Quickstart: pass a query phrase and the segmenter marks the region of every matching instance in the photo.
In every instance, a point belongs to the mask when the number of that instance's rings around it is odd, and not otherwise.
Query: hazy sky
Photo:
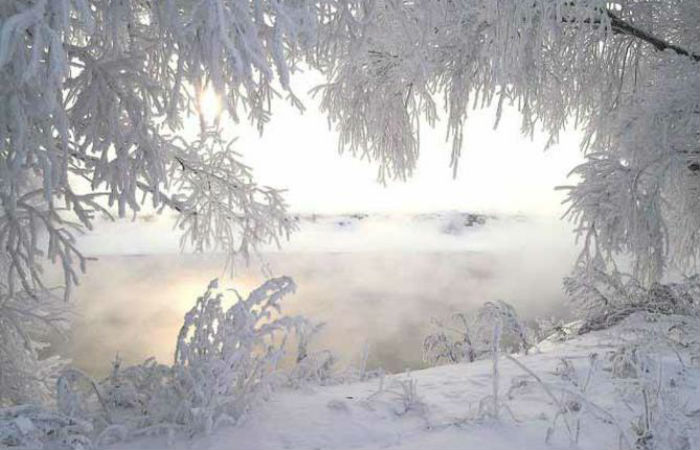
[[[385,187],[376,182],[377,165],[346,154],[340,156],[337,151],[337,134],[329,128],[326,118],[318,110],[317,103],[306,95],[307,90],[323,80],[312,72],[293,79],[295,91],[304,101],[307,110],[303,115],[282,101],[277,102],[270,123],[261,137],[246,125],[223,125],[239,139],[233,148],[244,156],[244,162],[252,167],[259,183],[289,190],[286,197],[293,211],[326,213],[359,211],[406,212],[445,210],[452,209],[496,213],[512,213],[561,215],[563,193],[553,191],[556,185],[566,184],[566,174],[581,161],[577,133],[573,132],[564,135],[559,145],[544,151],[544,136],[536,136],[534,141],[521,135],[519,117],[514,111],[507,111],[497,130],[493,130],[493,110],[471,111],[467,124],[458,179],[453,179],[449,163],[451,143],[445,141],[445,125],[438,124],[435,131],[426,126],[421,131],[421,152],[417,169],[409,182],[394,182]]]

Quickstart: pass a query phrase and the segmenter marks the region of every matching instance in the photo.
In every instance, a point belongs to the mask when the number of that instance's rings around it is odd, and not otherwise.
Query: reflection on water
[[[290,314],[302,314],[317,322],[328,323],[318,339],[321,346],[332,349],[346,362],[359,354],[364,343],[369,345],[371,367],[380,366],[393,372],[422,366],[421,354],[422,340],[428,330],[430,317],[444,317],[454,312],[470,310],[487,300],[498,298],[511,302],[526,319],[563,311],[564,305],[560,281],[570,266],[574,253],[569,249],[544,254],[520,248],[511,253],[465,252],[363,252],[349,253],[309,252],[271,253],[264,256],[274,275],[290,275],[298,285],[297,293],[283,300],[283,311]],[[171,363],[176,338],[183,316],[212,278],[220,277],[222,287],[235,287],[243,296],[265,279],[259,265],[238,269],[232,280],[223,272],[223,258],[203,255],[151,255],[146,256],[102,256],[91,265],[76,293],[74,326],[70,339],[62,344],[61,349],[76,366],[96,375],[104,375],[109,369],[109,363],[117,352],[128,363],[137,363],[152,355],[162,362]]]

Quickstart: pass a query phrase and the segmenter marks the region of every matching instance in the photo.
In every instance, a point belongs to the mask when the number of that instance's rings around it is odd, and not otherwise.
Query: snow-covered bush
[[[423,359],[431,364],[438,364],[442,362],[451,363],[456,363],[465,361],[472,362],[478,357],[473,338],[473,317],[463,313],[457,313],[450,317],[449,322],[442,321],[434,318],[430,321],[437,330],[425,337],[423,345]]]
[[[476,326],[477,334],[483,343],[492,347],[494,339],[498,339],[500,343],[498,348],[511,353],[523,351],[526,355],[532,345],[527,328],[521,320],[513,306],[501,300],[491,302],[486,302],[477,312]],[[493,335],[494,325],[498,325],[500,330],[497,338]]]
[[[384,369],[380,367],[371,370],[368,366],[368,362],[370,353],[370,346],[366,341],[361,349],[361,350],[357,364],[350,363],[342,373],[340,379],[345,382],[360,381],[364,381],[385,375]]]
[[[556,342],[561,342],[573,336],[573,326],[577,323],[567,323],[560,318],[550,317],[543,317],[535,319],[533,326],[529,329],[531,332],[533,342],[539,342],[546,339]]]
[[[377,402],[388,404],[393,412],[398,416],[402,416],[413,413],[425,418],[428,407],[419,394],[417,382],[408,371],[404,376],[399,375],[387,377],[383,376],[379,377],[379,386],[377,390],[369,396],[366,402],[370,403]]]
[[[141,364],[122,368],[122,361],[117,354],[112,364],[112,370],[109,377],[102,381],[100,385],[105,403],[110,410],[118,410],[124,408],[144,409],[150,404],[153,396],[165,382],[170,374],[170,368],[162,364],[158,364],[154,358],[149,358]]]
[[[80,450],[92,447],[91,435],[94,430],[90,421],[65,415],[36,405],[22,405],[12,407],[0,408],[0,446],[7,447],[15,447],[35,449],[73,449]]]
[[[152,358],[139,365],[123,367],[119,356],[114,360],[111,374],[101,382],[96,382],[87,375],[75,369],[66,369],[57,381],[57,415],[90,424],[94,431],[88,435],[93,442],[99,445],[139,435],[184,432],[190,434],[207,433],[222,423],[234,424],[259,401],[271,393],[274,387],[283,384],[300,371],[295,365],[286,375],[279,364],[286,351],[289,335],[316,328],[302,318],[281,315],[280,300],[295,289],[293,281],[287,277],[269,279],[245,298],[234,292],[236,297],[230,307],[224,308],[225,295],[216,292],[217,282],[213,281],[191,310],[187,312],[177,340],[173,365],[158,364]],[[299,363],[309,359],[307,354]]]
[[[674,283],[652,283],[648,288],[635,277],[614,271],[605,270],[599,266],[578,267],[572,276],[566,278],[564,282],[565,291],[579,311],[585,322],[578,332],[583,333],[592,330],[608,328],[636,311],[665,314],[676,314],[696,317],[700,316],[700,276],[695,275]]]
[[[537,374],[518,359],[508,354],[503,355],[536,381],[555,409],[545,440],[550,443],[555,434],[563,434],[575,447],[583,435],[583,430],[601,426],[613,426],[618,434],[620,449],[695,449],[700,443],[700,430],[696,422],[700,412],[696,398],[688,398],[687,393],[697,389],[697,357],[700,353],[700,319],[695,316],[662,314],[637,311],[597,336],[597,340],[603,338],[605,352],[590,354],[587,358],[563,356],[552,372],[555,380],[545,381],[544,374]],[[516,387],[512,388],[509,397],[527,382],[518,378]]]
[[[503,301],[499,300],[494,302],[487,302],[475,312],[470,314],[464,313],[454,314],[448,322],[432,319],[432,323],[436,330],[424,338],[423,351],[423,359],[431,364],[466,362],[472,362],[492,353],[494,336],[493,331],[495,324],[500,327],[498,348],[504,351],[511,352],[523,351],[527,353],[533,344],[531,337],[532,333],[528,328],[519,318],[513,306]]]
[[[305,387],[312,384],[319,385],[334,383],[338,379],[336,369],[337,358],[331,350],[325,349],[314,351],[309,349],[310,341],[321,331],[325,324],[312,324],[308,321],[304,321],[299,323],[295,330],[294,338],[297,340],[297,352],[295,364],[291,368],[286,371],[287,379],[287,385],[297,388]]]
[[[307,387],[311,385],[319,385],[334,384],[343,380],[335,370],[337,358],[330,350],[325,349],[320,351],[309,354],[304,358],[296,362],[294,366],[287,371],[287,384],[292,387],[298,388]]]
[[[621,331],[624,342],[607,354],[607,368],[615,385],[617,394],[633,413],[629,421],[630,433],[638,450],[696,448],[700,443],[697,427],[697,416],[700,411],[689,409],[689,398],[685,398],[680,387],[697,384],[697,357],[700,353],[700,318],[695,317],[638,312],[624,321]]]
[[[35,298],[28,298],[28,294],[19,292],[10,297],[0,286],[0,407],[25,403],[41,404],[50,403],[55,394],[55,385],[58,374],[66,363],[60,357],[48,354],[46,350],[49,345],[48,339],[51,334],[57,335],[66,329],[66,309],[62,302],[49,296],[39,296]]]
[[[284,316],[280,316],[280,300],[296,288],[290,277],[272,278],[251,292],[245,300],[239,296],[236,302],[225,311],[221,304],[224,297],[220,294],[214,296],[211,290],[217,286],[213,283],[197,301],[197,305],[187,313],[178,338],[173,369],[174,384],[183,396],[180,411],[170,419],[175,423],[183,421],[191,429],[208,432],[220,422],[235,423],[260,397],[269,393],[276,379],[274,374],[283,355],[287,335],[302,323],[303,319]]]
[[[298,346],[297,363],[283,372],[287,378],[286,385],[295,388],[310,388],[321,385],[332,385],[362,382],[384,376],[386,372],[382,367],[372,368],[368,367],[370,347],[366,342],[361,347],[357,358],[353,358],[341,365],[341,359],[327,348],[315,351],[307,351],[306,345],[301,345],[304,336],[311,337],[322,327],[307,322],[306,326],[302,325],[301,330],[297,329],[293,338],[301,339]],[[312,332],[306,333],[305,329]]]
[[[479,417],[499,420],[501,410],[505,410],[513,416],[512,412],[502,398],[500,385],[499,362],[502,351],[506,354],[523,351],[526,355],[533,343],[531,337],[532,333],[520,320],[513,306],[501,300],[487,302],[472,314],[459,313],[452,316],[449,324],[433,319],[433,323],[438,330],[424,339],[423,352],[423,359],[433,365],[443,362],[449,363],[470,362],[487,357],[491,357],[492,367],[491,373],[492,385],[491,393],[483,397],[479,403]]]

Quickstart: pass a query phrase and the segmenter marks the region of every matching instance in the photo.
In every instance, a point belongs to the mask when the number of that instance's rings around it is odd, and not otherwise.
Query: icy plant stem
[[[616,426],[618,430],[621,442],[624,442],[627,448],[633,448],[623,428],[612,414],[598,405],[590,401],[578,392],[573,391],[565,388],[558,388],[563,392],[575,397],[592,410],[596,411],[605,417],[609,422]],[[567,411],[558,399],[554,395],[547,385],[541,380],[542,379],[526,366],[510,355],[507,354],[504,356],[514,363],[524,371],[534,378],[559,409],[561,411]],[[570,437],[573,437],[574,435],[566,417],[562,413],[562,419],[566,427]]]
[[[499,351],[501,332],[501,324],[498,320],[494,322],[493,335],[493,344],[492,353],[493,367],[492,371],[493,393],[493,415],[497,420],[499,416],[499,405],[498,401],[499,387],[499,376],[498,365]]]
[[[594,410],[601,414],[610,423],[616,426],[617,428],[622,442],[624,442],[627,448],[635,448],[630,442],[624,430],[620,424],[615,417],[611,413],[600,406],[590,401],[585,397],[579,393],[565,388],[559,388],[564,392],[570,395],[575,397],[592,410]]]
[[[541,378],[526,366],[516,359],[510,355],[506,353],[505,357],[514,363],[524,371],[534,378],[554,403],[557,407],[559,411],[564,411],[566,410],[557,397],[553,394],[549,388],[541,379]],[[566,417],[562,415],[562,419],[564,423],[570,438],[574,435],[571,428]]]
[[[582,389],[582,393],[585,394],[591,381],[594,370],[595,370],[597,358],[594,353],[590,358],[590,364],[588,372],[584,383]],[[580,411],[576,422],[575,439],[575,444],[579,445],[578,444],[580,433],[581,422],[580,415]]]
[[[369,344],[366,340],[365,342],[362,349],[362,351],[360,369],[360,380],[364,380],[366,372],[367,363],[369,352]]]

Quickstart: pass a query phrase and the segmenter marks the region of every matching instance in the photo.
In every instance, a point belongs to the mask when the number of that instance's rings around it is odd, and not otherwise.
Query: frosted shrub
[[[528,351],[532,344],[529,331],[519,318],[514,308],[506,302],[498,300],[494,302],[488,302],[472,314],[459,313],[454,315],[446,322],[433,319],[436,331],[424,338],[423,353],[424,360],[432,364],[447,363],[472,362],[492,353],[494,336],[493,331],[495,324],[500,326],[498,349],[510,352]]]
[[[411,378],[409,373],[405,380],[399,379],[393,379],[391,384],[386,391],[394,396],[398,403],[398,407],[394,410],[395,414],[402,416],[412,412],[423,415],[427,412],[427,406],[418,393],[418,384],[416,380]]]
[[[291,278],[283,277],[269,280],[255,290],[245,299],[237,295],[237,301],[227,309],[222,307],[223,294],[214,294],[217,283],[212,282],[193,308],[186,314],[183,325],[178,336],[174,362],[166,384],[155,392],[146,405],[147,421],[151,426],[163,422],[183,427],[190,432],[209,431],[220,423],[235,423],[262,396],[270,392],[275,378],[275,370],[283,354],[286,337],[303,319],[280,316],[280,300],[296,288]],[[135,371],[130,378],[139,375],[141,385],[149,389],[148,379],[158,367],[150,366],[144,371]],[[129,402],[133,395],[128,395],[124,398]]]
[[[531,345],[530,332],[520,320],[513,306],[501,300],[487,302],[472,314],[454,314],[448,324],[433,319],[438,330],[424,339],[424,360],[434,365],[444,361],[448,363],[469,362],[489,356],[492,362],[492,392],[479,401],[479,416],[483,418],[488,417],[498,420],[500,411],[503,408],[513,416],[507,404],[501,399],[500,390],[499,360],[502,352],[509,353],[523,351],[527,354]]]
[[[433,318],[432,323],[436,329],[435,333],[430,334],[424,339],[423,350],[423,356],[424,360],[433,364],[437,364],[441,362],[456,363],[465,361],[472,362],[477,358],[476,348],[473,342],[473,317],[467,315],[463,313],[459,313],[453,315],[448,322],[441,321]]]
[[[89,437],[94,429],[89,421],[69,416],[34,405],[23,405],[0,409],[0,447],[15,447],[39,449],[82,449],[91,447],[92,443]]]
[[[331,385],[361,382],[384,376],[385,372],[381,367],[372,369],[368,368],[368,362],[371,347],[366,343],[362,346],[357,359],[354,358],[340,368],[340,360],[332,351],[325,349],[314,351],[308,351],[308,341],[321,329],[324,324],[314,325],[308,322],[303,322],[295,331],[295,336],[298,340],[298,347],[296,364],[285,372],[287,379],[287,386],[295,388],[308,388],[314,385]]]
[[[336,356],[329,349],[324,349],[317,351],[313,351],[309,349],[310,342],[319,332],[323,328],[325,324],[312,324],[307,321],[303,321],[297,324],[295,335],[297,342],[297,350],[296,363],[287,373],[287,384],[292,387],[299,388],[312,384],[323,385],[337,381],[337,375],[334,369],[337,361]]]
[[[122,369],[121,366],[122,362],[117,354],[112,365],[112,371],[109,377],[102,382],[104,393],[105,401],[109,408],[133,408],[148,405],[150,399],[147,394],[156,392],[163,379],[167,376],[169,368],[159,364],[152,358],[147,359],[144,363]]]
[[[172,367],[158,363],[151,357],[141,364],[122,368],[118,356],[113,363],[112,374],[99,384],[105,408],[99,411],[105,414],[92,414],[93,420],[99,427],[100,432],[96,439],[97,443],[102,444],[125,439],[130,435],[171,433],[176,430],[184,428],[186,415],[182,398],[183,393],[178,391],[174,384]]]
[[[535,324],[532,328],[532,334],[535,342],[539,342],[546,339],[556,342],[561,342],[566,340],[572,335],[573,329],[572,324],[566,324],[562,319],[558,319],[554,317],[544,317],[535,319]]]
[[[42,355],[48,346],[47,340],[49,333],[58,334],[66,328],[65,306],[51,297],[42,296],[30,300],[26,294],[20,293],[13,296],[3,295],[3,290],[0,286],[0,407],[28,402],[39,404],[52,401],[57,374],[66,362],[57,356]]]
[[[298,361],[288,374],[288,385],[297,388],[307,386],[312,384],[323,385],[341,381],[336,375],[334,370],[337,360],[336,356],[329,350],[325,349],[318,352],[311,353],[301,360]]]
[[[408,414],[413,413],[425,418],[428,410],[428,406],[418,393],[418,382],[407,372],[404,379],[399,376],[393,376],[388,378],[383,376],[379,377],[379,388],[366,400],[370,402],[387,403],[395,414],[400,417]]]
[[[642,311],[657,314],[676,314],[695,317],[700,316],[700,276],[696,275],[688,277],[677,283],[652,283],[648,288],[632,276],[613,271],[609,271],[600,266],[592,267],[578,267],[572,276],[565,279],[564,284],[566,293],[576,305],[585,321],[579,332],[583,333],[593,330],[609,328],[636,311]]]
[[[302,357],[286,376],[278,365],[285,354],[289,334],[296,334],[301,348],[305,348],[304,330],[317,329],[301,317],[281,316],[280,301],[296,287],[288,276],[268,280],[244,298],[235,293],[235,302],[228,308],[223,307],[224,295],[216,292],[217,282],[213,281],[191,310],[186,313],[183,325],[178,335],[173,365],[167,366],[150,359],[139,365],[124,367],[118,356],[114,361],[111,374],[99,384],[75,369],[66,370],[58,381],[58,407],[62,415],[92,422],[95,429],[94,443],[101,444],[139,435],[184,432],[190,435],[202,432],[207,433],[220,424],[234,424],[260,400],[266,397],[276,385],[301,372],[308,378],[312,376],[298,368],[300,363],[311,359],[309,355]],[[319,368],[315,374],[322,378],[323,369]]]
[[[637,313],[624,323],[623,331],[632,337],[609,353],[607,357],[607,370],[611,373],[617,396],[626,404],[631,414],[627,419],[636,448],[644,450],[659,449],[678,449],[697,448],[700,438],[697,432],[697,411],[692,411],[680,387],[695,386],[698,367],[692,368],[688,363],[698,351],[697,341],[700,328],[698,320],[682,316],[659,317],[648,313]],[[675,330],[679,330],[678,336],[671,338]],[[675,353],[676,358],[668,357]]]
[[[280,311],[280,299],[296,288],[291,278],[283,277],[269,280],[249,294],[247,299],[240,298],[226,311],[221,306],[222,294],[212,296],[212,288],[217,287],[213,282],[203,296],[197,300],[197,305],[186,314],[178,339],[174,367],[174,381],[184,394],[182,399],[188,410],[186,420],[187,424],[208,432],[213,426],[222,421],[235,423],[260,396],[270,392],[273,380],[272,375],[284,353],[284,346],[287,334],[300,324],[303,319],[286,317],[275,317]]]
[[[517,352],[522,351],[527,354],[531,345],[526,326],[520,320],[513,306],[501,300],[496,300],[498,301],[485,303],[477,312],[477,332],[480,337],[481,341],[488,345],[492,346],[492,340],[496,339],[492,331],[495,325],[498,324],[500,330],[498,338],[500,342],[499,348],[505,351],[512,352]]]

